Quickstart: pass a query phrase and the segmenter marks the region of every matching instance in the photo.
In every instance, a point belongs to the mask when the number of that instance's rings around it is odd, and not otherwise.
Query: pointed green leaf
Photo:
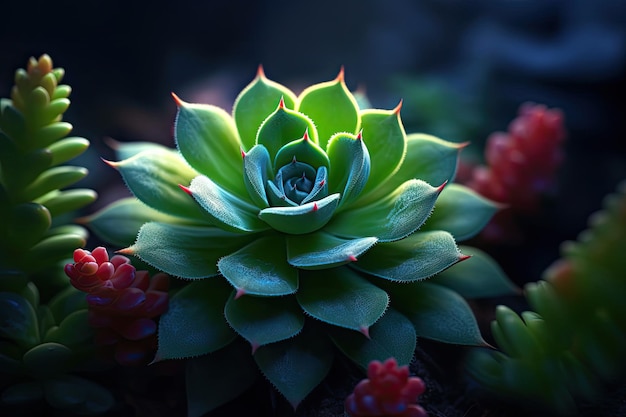
[[[433,136],[422,134],[410,134],[406,136],[407,142],[406,154],[398,171],[379,187],[361,195],[363,197],[356,201],[356,205],[368,204],[381,198],[388,194],[389,190],[394,189],[410,179],[419,179],[436,186],[452,181],[455,174],[459,152],[465,145],[442,140]]]
[[[325,226],[331,219],[337,207],[340,198],[340,194],[332,194],[320,200],[297,206],[281,207],[271,207],[264,209],[259,212],[259,217],[273,228],[281,232],[292,234],[306,234],[317,230]]]
[[[464,299],[454,291],[441,286],[424,282],[415,282],[399,286],[395,285],[390,289],[392,301],[392,305],[407,317],[414,324],[417,336],[442,342],[463,345],[487,345],[482,337],[475,318],[471,309]]]
[[[218,263],[218,268],[221,273],[238,291],[246,294],[268,296],[278,296],[294,293],[298,287],[298,270],[290,266],[287,261],[284,237],[280,235],[272,235],[258,239],[237,251],[220,259]]]
[[[247,195],[243,181],[243,166],[241,154],[241,144],[235,124],[231,116],[222,109],[211,105],[183,103],[179,101],[178,112],[175,125],[175,137],[177,146],[185,160],[198,172],[208,177],[225,189],[241,197],[245,197]]]
[[[329,140],[327,150],[331,167],[329,171],[329,187],[332,192],[337,192],[341,193],[341,206],[344,207],[349,203],[358,197],[365,186],[368,180],[370,172],[370,159],[367,147],[360,136],[354,136],[350,134],[342,133],[335,135]]]
[[[193,179],[189,188],[189,192],[196,201],[208,214],[218,226],[227,230],[237,232],[254,232],[268,229],[267,225],[257,217],[259,209],[248,201],[240,199],[237,195],[233,194],[222,188],[208,177],[202,175]]]
[[[457,241],[465,240],[474,236],[481,231],[498,209],[498,204],[486,199],[467,187],[457,184],[449,184],[442,192],[437,201],[435,209],[432,215],[424,225],[422,230],[444,230],[449,232],[454,236]]]
[[[70,314],[61,321],[58,327],[52,327],[45,335],[44,342],[54,342],[62,344],[70,348],[77,347],[84,347],[85,345],[93,343],[91,339],[93,338],[94,332],[88,321],[88,311],[86,308],[74,312]]]
[[[453,238],[449,233],[440,231],[432,232],[418,232],[400,241],[385,243],[380,243],[373,247],[351,266],[357,269],[379,277],[394,281],[406,282],[422,280],[432,276],[460,261],[463,257],[459,251]]]
[[[188,166],[182,158],[175,151],[154,149],[145,151],[121,162],[110,163],[119,171],[128,187],[135,196],[145,204],[154,209],[170,215],[194,219],[199,222],[208,222],[208,216],[179,188],[179,184],[186,185],[199,174]]]
[[[6,228],[4,232],[3,240],[17,250],[25,250],[31,247],[42,239],[46,232],[50,227],[52,223],[52,218],[48,209],[43,205],[32,202],[28,202],[13,206],[10,214],[6,220]]]
[[[367,206],[349,209],[337,214],[327,226],[326,230],[339,236],[346,237],[353,237],[376,236],[382,243],[402,239],[416,231],[430,215],[441,188],[435,188],[420,180],[409,180],[383,198]]]
[[[253,350],[257,347],[292,337],[299,333],[304,325],[304,316],[294,297],[241,297],[235,300],[235,293],[228,300],[224,311],[227,321],[236,332],[252,344]]]
[[[234,104],[233,111],[233,115],[245,151],[249,150],[255,145],[257,132],[263,121],[277,108],[278,104],[282,97],[285,107],[293,109],[296,98],[295,94],[290,90],[282,85],[266,78],[261,67],[257,75],[253,81],[243,90],[239,94]]]
[[[297,110],[305,114],[312,119],[318,130],[320,145],[325,149],[328,141],[333,134],[340,132],[357,133],[360,125],[359,110],[355,99],[348,89],[344,81],[343,69],[335,80],[314,85],[307,88],[298,96]]]
[[[445,286],[455,291],[464,297],[469,298],[494,297],[519,294],[520,290],[506,275],[495,261],[487,254],[479,249],[467,246],[460,246],[462,253],[471,257],[456,265],[444,271],[432,278],[431,282],[436,284]]]
[[[296,111],[286,108],[282,102],[281,102],[274,112],[269,115],[263,122],[260,127],[257,136],[257,143],[265,146],[269,153],[271,161],[274,162],[279,149],[285,145],[295,140],[302,138],[305,132],[314,143],[318,142],[317,131],[312,121],[305,115]]]
[[[187,361],[185,375],[187,399],[188,417],[200,417],[220,406],[236,398],[248,389],[256,380],[258,376],[257,367],[250,352],[249,347],[242,341],[238,340],[221,349],[198,358],[192,358]]]
[[[155,150],[158,152],[164,151],[175,152],[175,150],[154,142],[120,142],[111,140],[106,142],[115,152],[117,160],[123,160],[128,159],[146,150]]]
[[[37,344],[40,339],[38,324],[35,311],[29,302],[24,298],[16,294],[9,292],[0,292],[0,337],[11,340],[18,344],[24,348],[29,348]]]
[[[172,224],[186,224],[188,221],[182,218],[168,215],[155,210],[147,206],[133,196],[115,201],[93,214],[81,219],[81,223],[85,224],[101,239],[111,244],[123,247],[129,246],[133,244],[142,225],[148,222],[153,221]]]
[[[280,148],[277,153],[274,162],[274,167],[278,169],[283,166],[292,163],[293,160],[310,165],[315,170],[323,166],[327,168],[330,166],[329,158],[324,150],[310,139],[306,133],[303,138],[291,141]]]
[[[371,170],[369,179],[363,192],[364,194],[380,186],[388,190],[390,190],[385,181],[398,170],[405,156],[407,150],[406,135],[401,121],[398,107],[396,110],[376,110],[372,109],[361,112],[361,128],[364,141],[369,153],[371,161]]]
[[[414,326],[405,316],[390,307],[383,316],[371,327],[368,339],[347,330],[335,327],[330,330],[331,337],[336,346],[349,358],[366,370],[370,362],[374,360],[383,361],[391,357],[395,358],[399,365],[408,365],[412,360],[416,346],[416,335]]]
[[[168,359],[176,359],[194,357],[217,351],[230,343],[235,339],[236,335],[228,325],[223,314],[225,303],[232,290],[222,279],[216,278],[192,282],[184,287],[170,298],[167,311],[160,317],[158,335],[158,348],[155,358],[155,362]]]
[[[244,157],[244,181],[249,194],[252,200],[258,207],[263,208],[268,207],[269,205],[265,189],[265,185],[272,173],[270,158],[266,148],[262,145],[254,145]]]
[[[259,368],[265,376],[290,403],[295,409],[299,404],[327,375],[332,365],[333,359],[332,345],[327,338],[305,328],[301,334],[293,338],[260,347],[256,352],[254,356]]]
[[[162,271],[174,276],[190,279],[204,278],[217,275],[219,271],[216,266],[218,259],[231,253],[249,242],[251,237],[232,233],[213,227],[200,227],[168,224],[155,222],[150,222],[143,225],[138,234],[135,244],[130,247],[126,253],[131,253],[137,256],[142,260]]]
[[[305,312],[322,321],[333,325],[364,332],[383,315],[388,305],[389,298],[386,292],[372,284],[347,267],[340,267],[325,270],[321,272],[315,271],[301,271],[300,288],[296,296],[301,306]]]
[[[336,267],[354,261],[374,245],[378,239],[374,237],[368,237],[353,239],[344,239],[336,237],[330,234],[320,231],[305,235],[292,235],[287,237],[287,251],[289,263],[293,266],[304,269],[324,269]]]

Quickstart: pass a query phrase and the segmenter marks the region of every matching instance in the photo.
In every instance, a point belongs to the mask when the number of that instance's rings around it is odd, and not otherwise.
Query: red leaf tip
[[[444,181],[438,188],[437,186],[437,192],[439,193],[444,189],[448,182],[448,180]]]
[[[362,140],[362,128],[358,133],[356,139],[357,140]]]
[[[319,209],[317,204],[318,203],[314,202],[312,210],[314,212],[318,210]]]
[[[242,288],[237,288],[236,293],[234,297],[235,300],[240,298],[242,296],[246,294],[246,290]]]
[[[115,169],[117,169],[118,165],[118,163],[113,161],[108,160],[104,158],[101,158],[102,161],[109,166]]]
[[[339,83],[343,83],[345,79],[345,75],[344,66],[342,65],[338,74],[335,79],[335,81]]]
[[[369,328],[368,326],[361,326],[359,329],[360,332],[368,339],[370,339]]]
[[[309,140],[308,129],[306,129],[304,133],[303,138],[302,138],[305,142]]]
[[[186,193],[191,196],[193,196],[193,192],[187,187],[181,184],[178,184],[179,188],[180,188]]]
[[[135,252],[133,247],[131,246],[126,248],[124,248],[116,251],[114,252],[120,254],[125,255],[134,255]]]
[[[472,257],[471,256],[471,255],[460,254],[459,257],[459,262],[466,260]]]
[[[394,113],[399,116],[400,115],[400,111],[402,107],[403,103],[403,101],[401,98],[397,106],[393,109],[393,113]]]
[[[175,102],[178,107],[182,107],[185,103],[184,101],[173,92],[171,92],[171,94]]]
[[[263,65],[261,64],[260,63],[257,69],[257,72],[256,77],[259,78],[266,78],[264,71]]]
[[[356,256],[352,254],[348,255],[348,260],[352,262],[356,262],[357,260]]]
[[[281,96],[278,107],[280,109],[284,109],[285,107],[284,96]]]

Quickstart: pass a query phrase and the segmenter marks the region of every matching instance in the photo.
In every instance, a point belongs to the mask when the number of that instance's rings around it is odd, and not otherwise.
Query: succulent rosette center
[[[468,287],[465,276],[453,276],[439,282],[423,282],[466,258],[455,243],[478,233],[494,213],[495,205],[462,186],[450,183],[454,176],[460,145],[422,134],[406,134],[400,118],[400,105],[391,110],[362,109],[344,82],[343,70],[335,80],[310,86],[297,96],[290,89],[267,79],[261,69],[255,79],[238,95],[232,114],[212,105],[187,103],[175,96],[178,112],[175,127],[176,151],[158,145],[130,144],[118,146],[120,161],[109,163],[119,170],[135,197],[117,203],[91,218],[90,224],[106,238],[130,246],[120,252],[135,255],[169,275],[192,281],[171,297],[169,311],[160,318],[158,359],[193,357],[219,351],[239,337],[252,344],[255,362],[267,378],[295,405],[326,375],[332,361],[332,344],[364,367],[379,351],[394,356],[402,365],[411,361],[417,336],[461,344],[484,343],[470,309],[455,289]],[[484,283],[492,264],[478,253],[472,270]],[[283,378],[284,372],[293,372],[298,378]],[[240,363],[250,359],[240,357],[233,359]]]

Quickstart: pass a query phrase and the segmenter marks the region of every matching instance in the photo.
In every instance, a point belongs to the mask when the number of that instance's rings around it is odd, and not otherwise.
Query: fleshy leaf
[[[194,357],[217,351],[233,341],[236,336],[225,320],[223,312],[225,303],[232,290],[223,280],[217,278],[192,282],[173,295],[169,301],[168,310],[160,317],[158,335],[158,350],[155,357],[155,362],[168,359],[176,359]]]
[[[133,196],[115,201],[92,215],[80,219],[80,222],[87,225],[99,238],[111,244],[124,247],[132,245],[136,238],[139,230],[142,225],[150,221],[154,221],[173,224],[183,224],[187,222],[185,219],[168,215],[155,210],[147,206]]]
[[[238,340],[219,350],[203,356],[189,359],[186,364],[185,376],[187,397],[188,417],[200,417],[220,406],[236,398],[249,388],[256,380],[258,376],[257,366],[245,342]]]
[[[175,137],[177,146],[185,160],[198,172],[208,177],[225,189],[244,199],[247,194],[243,181],[243,166],[241,156],[241,144],[235,124],[231,116],[222,109],[211,105],[185,103],[177,99],[178,109],[175,126]],[[179,182],[184,185],[189,182]]]
[[[268,207],[269,205],[265,189],[265,185],[272,173],[270,157],[266,148],[262,145],[255,145],[244,157],[244,180],[249,194],[252,200],[258,207],[263,208]]]
[[[316,169],[322,166],[329,167],[330,163],[326,152],[318,145],[309,139],[307,132],[301,139],[294,140],[286,144],[279,149],[274,160],[274,167],[277,169],[292,162],[294,160],[307,164]]]
[[[298,287],[298,270],[290,266],[287,261],[284,237],[280,235],[273,235],[260,238],[237,251],[220,259],[218,263],[218,268],[222,275],[236,288],[239,293],[266,296],[280,296],[294,293]]]
[[[308,132],[308,136],[314,143],[318,142],[317,131],[313,123],[307,116],[296,111],[285,108],[283,102],[281,101],[275,111],[267,117],[260,127],[257,136],[257,143],[265,146],[269,152],[271,161],[274,162],[276,156],[280,148],[293,141],[302,138],[304,134]]]
[[[449,232],[454,236],[457,241],[469,239],[478,233],[489,221],[493,215],[498,209],[498,204],[486,199],[467,187],[457,184],[450,184],[444,188],[436,203],[436,207],[432,215],[423,226],[422,230],[444,230]]]
[[[300,289],[296,295],[298,301],[305,312],[318,319],[329,324],[359,331],[366,334],[370,326],[376,322],[384,313],[388,305],[389,298],[386,292],[372,284],[347,267],[339,267],[326,270],[323,274],[301,271],[300,282]]]
[[[354,268],[388,280],[406,282],[422,280],[432,276],[460,261],[463,257],[459,251],[453,238],[449,233],[441,231],[418,232],[400,241],[385,243],[380,243],[373,247],[356,262],[350,265]]]
[[[234,330],[252,344],[254,350],[259,346],[293,337],[301,331],[304,325],[304,316],[294,297],[241,297],[237,300],[233,293],[226,304],[224,312],[228,322]]]
[[[464,299],[454,291],[438,285],[424,282],[413,282],[406,285],[389,287],[393,306],[406,316],[414,325],[418,337],[422,337],[446,343],[465,345],[478,345],[483,346],[487,344],[482,337],[475,318],[471,309]]]
[[[305,328],[302,333],[293,338],[260,347],[256,352],[254,356],[258,366],[265,376],[289,402],[295,409],[299,404],[327,375],[333,362],[333,352],[331,343],[327,338]]]
[[[119,171],[128,187],[136,197],[151,208],[168,214],[193,219],[200,222],[207,222],[210,218],[180,190],[179,184],[187,184],[199,174],[187,165],[183,159],[174,151],[153,149],[145,151],[123,161],[109,163]]]
[[[292,234],[306,234],[317,230],[325,226],[332,217],[338,204],[340,196],[339,194],[332,194],[320,200],[297,206],[281,207],[271,207],[264,209],[259,212],[259,217],[273,228],[281,232]]]
[[[236,232],[254,232],[263,230],[268,228],[266,224],[258,219],[257,214],[259,210],[257,207],[222,188],[211,179],[203,175],[193,178],[188,191],[198,204],[203,208],[219,227]],[[240,179],[243,184],[243,173]]]
[[[350,202],[357,198],[368,181],[370,170],[370,159],[368,150],[360,135],[356,136],[344,133],[340,133],[331,137],[328,143],[327,151],[330,161],[331,167],[329,171],[329,187],[332,192],[340,192],[342,197],[340,203],[343,208]]]
[[[515,295],[520,293],[520,289],[512,282],[508,278],[496,262],[487,254],[479,249],[467,246],[460,246],[462,253],[471,257],[455,266],[444,271],[432,278],[431,282],[452,289],[464,297],[468,298],[495,297],[509,295]]]
[[[245,151],[252,148],[255,144],[257,132],[263,121],[274,111],[281,98],[284,102],[285,107],[293,109],[296,98],[295,94],[283,85],[267,79],[261,67],[260,68],[254,80],[243,90],[240,93],[235,101],[233,109],[233,116]]]
[[[383,361],[393,356],[400,365],[408,365],[413,357],[416,346],[416,335],[414,326],[405,316],[390,307],[385,314],[370,328],[369,339],[358,336],[348,330],[335,327],[330,330],[331,337],[336,346],[348,357],[366,370],[370,362],[374,360]]]
[[[305,235],[293,235],[287,237],[287,247],[288,261],[292,266],[303,269],[323,269],[336,267],[347,263],[356,261],[358,257],[369,249],[376,243],[378,239],[374,237],[368,237],[353,239],[344,239],[336,237],[330,234],[319,231]]]
[[[46,379],[43,383],[44,387],[45,397],[49,405],[57,409],[70,410],[77,415],[96,415],[103,414],[113,408],[115,404],[115,399],[111,393],[105,388],[87,379],[71,375],[61,375],[55,378]]]
[[[218,259],[233,252],[250,241],[250,237],[224,231],[215,227],[200,227],[176,225],[154,222],[150,222],[142,226],[137,237],[136,243],[122,253],[135,254],[144,261],[162,271],[172,275],[184,278],[193,279],[209,277],[218,274],[218,270],[216,266]]]
[[[398,170],[403,160],[407,149],[406,136],[400,117],[400,106],[392,111],[371,109],[361,112],[361,129],[364,141],[369,153],[371,161],[371,169],[369,179],[363,192],[364,194],[380,186],[390,191],[385,181]]]
[[[442,187],[436,188],[421,180],[409,180],[383,198],[367,206],[349,209],[337,214],[325,229],[339,236],[351,238],[369,236],[375,236],[382,242],[388,242],[402,239],[416,231],[421,226],[431,213]]]
[[[388,194],[389,190],[394,189],[410,179],[420,179],[430,184],[441,184],[452,181],[455,174],[459,152],[467,144],[461,144],[445,141],[433,136],[422,134],[410,134],[406,136],[407,142],[407,149],[406,154],[398,171],[384,182],[381,186],[361,194],[362,198],[356,201],[356,205],[368,204],[381,198]]]
[[[321,146],[325,149],[328,141],[333,134],[340,132],[356,133],[360,125],[360,121],[358,105],[354,97],[348,89],[344,81],[343,68],[335,80],[314,85],[307,88],[298,96],[297,110],[309,116],[314,122],[317,127]]]
[[[16,294],[9,292],[0,292],[0,337],[11,340],[25,348],[29,348],[38,343],[40,338],[36,314],[30,303],[22,297]]]
[[[123,160],[128,159],[144,151],[149,150],[156,150],[157,152],[164,151],[174,151],[167,147],[157,143],[153,142],[119,142],[111,139],[106,141],[109,146],[115,151],[116,156],[118,160]]]

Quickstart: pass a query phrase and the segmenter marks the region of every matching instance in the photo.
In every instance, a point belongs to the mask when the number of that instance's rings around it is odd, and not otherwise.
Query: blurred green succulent
[[[174,95],[178,110],[174,133],[178,151],[147,143],[118,145],[119,162],[110,162],[120,173],[135,197],[118,201],[87,219],[89,226],[108,242],[129,247],[119,252],[134,255],[170,275],[192,281],[171,297],[169,311],[162,316],[159,327],[159,347],[155,360],[199,357],[188,362],[188,391],[191,415],[199,415],[244,391],[254,379],[256,366],[294,407],[325,377],[333,361],[333,345],[365,369],[370,361],[394,356],[401,365],[410,362],[419,336],[456,344],[484,344],[471,310],[460,295],[483,296],[516,291],[486,254],[468,248],[473,257],[426,283],[427,279],[466,259],[455,242],[475,235],[487,222],[498,207],[463,186],[452,184],[459,150],[464,146],[422,134],[406,135],[400,117],[400,105],[392,110],[360,109],[344,81],[343,69],[335,80],[308,87],[298,96],[283,86],[266,78],[261,68],[254,80],[238,95],[232,114],[212,105],[186,103]],[[242,338],[252,345],[253,357],[240,343]]]

